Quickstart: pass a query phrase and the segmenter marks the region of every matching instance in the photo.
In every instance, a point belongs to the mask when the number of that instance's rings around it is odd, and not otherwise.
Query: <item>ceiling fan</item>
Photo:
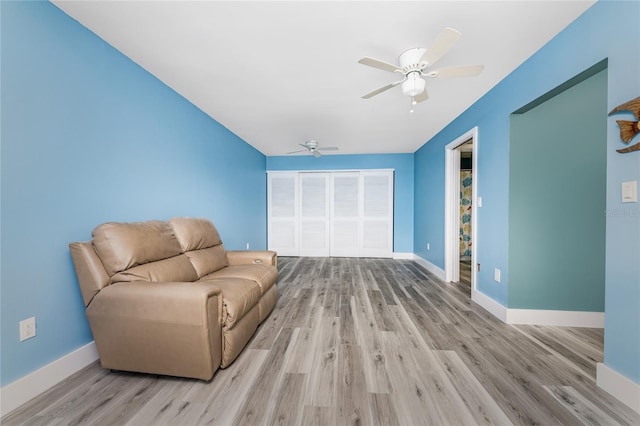
[[[401,84],[403,94],[411,98],[411,108],[409,112],[413,112],[413,105],[428,99],[428,94],[426,90],[426,83],[423,77],[436,78],[447,78],[477,76],[483,69],[484,65],[470,65],[449,67],[432,70],[427,69],[432,66],[452,48],[461,36],[460,32],[451,28],[445,28],[437,37],[430,48],[413,48],[405,51],[398,58],[399,66],[387,62],[367,57],[360,59],[359,63],[386,71],[395,72],[403,74],[404,78],[386,85],[363,96],[362,99],[368,99],[396,86]]]
[[[315,140],[308,140],[303,144],[298,144],[306,149],[290,152],[286,154],[293,154],[307,151],[315,157],[318,158],[322,156],[321,150],[328,151],[336,151],[340,148],[336,147],[326,147],[320,148],[318,142]]]

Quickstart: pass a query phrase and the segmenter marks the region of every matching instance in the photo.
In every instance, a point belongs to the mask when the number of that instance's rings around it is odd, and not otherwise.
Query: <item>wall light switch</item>
[[[482,197],[477,197],[477,207],[482,207]]]
[[[35,317],[30,317],[30,318],[23,320],[19,322],[19,327],[20,341],[26,340],[36,336],[36,324]]]
[[[638,202],[637,189],[637,181],[629,181],[627,182],[622,182],[622,203],[627,203]]]
[[[500,269],[495,268],[494,271],[494,280],[499,283],[501,282],[501,273]]]

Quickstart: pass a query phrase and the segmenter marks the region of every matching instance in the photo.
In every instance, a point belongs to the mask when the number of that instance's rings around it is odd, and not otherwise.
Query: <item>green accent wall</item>
[[[539,104],[534,101],[530,109],[524,108],[511,115],[509,158],[509,275],[508,308],[603,312],[605,285],[605,239],[607,108],[607,71],[595,68],[596,73]]]

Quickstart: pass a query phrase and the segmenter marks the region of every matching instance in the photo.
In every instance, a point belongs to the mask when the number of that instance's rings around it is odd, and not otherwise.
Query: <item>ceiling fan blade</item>
[[[481,73],[485,65],[467,65],[465,66],[457,66],[442,68],[435,70],[429,72],[425,74],[427,77],[438,78],[447,78],[468,77],[475,76]]]
[[[454,29],[447,27],[440,33],[432,44],[426,51],[421,59],[421,62],[426,62],[428,67],[436,63],[439,59],[447,53],[451,47],[453,47],[461,36],[460,32]]]
[[[317,149],[320,149],[318,150],[329,151],[336,151],[340,149],[337,147],[322,147]]]
[[[307,149],[303,150],[300,150],[286,153],[287,155],[292,154],[304,152],[306,152],[309,150]]]
[[[361,97],[364,99],[368,99],[385,91],[392,88],[399,84],[400,84],[405,80],[399,80],[401,81],[394,82],[380,88]]]
[[[322,156],[322,155],[318,150],[314,150],[312,151],[311,151],[314,157],[318,158]]]
[[[413,100],[417,103],[419,103],[427,100],[428,98],[428,94],[426,88],[423,92],[413,97]]]
[[[369,66],[383,70],[393,72],[397,72],[395,71],[401,72],[401,70],[398,66],[382,61],[367,57],[365,57],[357,61],[361,64]]]

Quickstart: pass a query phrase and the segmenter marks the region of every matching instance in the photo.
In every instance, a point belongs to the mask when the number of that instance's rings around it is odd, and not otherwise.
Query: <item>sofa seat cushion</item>
[[[259,285],[255,282],[250,280],[239,278],[226,278],[224,279],[203,279],[199,280],[213,283],[222,290],[223,304],[222,326],[226,329],[232,329],[236,323],[257,305],[261,295],[261,291]]]
[[[240,278],[253,281],[259,285],[261,290],[261,295],[266,293],[276,282],[277,278],[277,268],[271,265],[259,264],[249,264],[245,265],[235,265],[229,266],[209,274],[202,279],[215,279]]]

